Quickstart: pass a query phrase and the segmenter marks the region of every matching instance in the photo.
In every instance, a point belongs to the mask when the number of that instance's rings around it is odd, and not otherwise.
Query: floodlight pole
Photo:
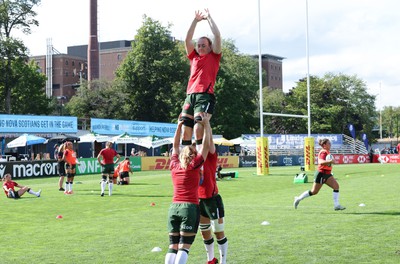
[[[259,97],[260,103],[259,101],[260,107],[260,111],[259,109],[260,115],[260,137],[263,137],[264,133],[263,128],[263,104],[262,77],[262,64],[261,45],[261,24],[260,5],[260,0],[258,0],[258,38],[259,66]]]

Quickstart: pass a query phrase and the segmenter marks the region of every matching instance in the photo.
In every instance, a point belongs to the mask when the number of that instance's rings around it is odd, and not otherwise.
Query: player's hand
[[[197,10],[196,12],[195,10],[195,20],[199,22],[200,21],[205,19],[205,18],[201,11]]]

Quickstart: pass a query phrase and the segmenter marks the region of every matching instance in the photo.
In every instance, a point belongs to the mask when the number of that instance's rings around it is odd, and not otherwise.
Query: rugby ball
[[[329,154],[326,156],[326,161],[332,161],[334,159],[333,155]]]

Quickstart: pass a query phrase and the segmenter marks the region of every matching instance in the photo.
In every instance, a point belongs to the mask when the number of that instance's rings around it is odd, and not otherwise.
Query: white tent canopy
[[[77,143],[91,143],[96,142],[94,141],[101,142],[112,141],[112,137],[111,137],[104,135],[100,135],[96,133],[90,133],[83,135],[79,137],[80,139],[81,140]]]
[[[46,140],[46,138],[40,137],[33,135],[28,134],[24,134],[19,137],[13,140],[7,144],[7,148],[12,148],[29,146],[30,145],[41,144],[45,142]]]

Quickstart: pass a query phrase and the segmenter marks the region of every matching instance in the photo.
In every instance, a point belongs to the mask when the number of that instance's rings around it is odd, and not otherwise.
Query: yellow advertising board
[[[304,167],[305,171],[314,171],[315,169],[315,161],[314,146],[315,148],[314,138],[312,137],[306,137],[304,140]]]
[[[260,137],[256,138],[256,153],[257,171],[257,175],[268,175],[269,173],[269,153],[268,138],[264,137]]]
[[[158,157],[141,157],[142,162],[141,166],[141,170],[143,171],[154,170],[169,170],[170,158],[168,157],[156,156]],[[219,156],[217,162],[218,165],[221,165],[222,168],[238,168],[239,166],[239,160],[238,156]]]

